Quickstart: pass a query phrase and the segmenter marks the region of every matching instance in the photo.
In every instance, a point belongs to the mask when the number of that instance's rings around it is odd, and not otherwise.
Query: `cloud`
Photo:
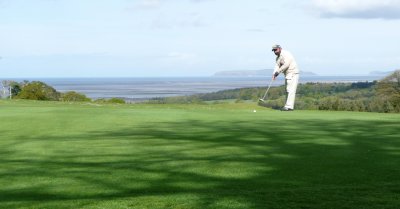
[[[375,18],[386,19],[400,19],[400,0],[313,0],[312,4],[315,9],[319,12],[320,17],[327,18],[333,18],[337,17],[342,18],[348,18],[371,19]]]

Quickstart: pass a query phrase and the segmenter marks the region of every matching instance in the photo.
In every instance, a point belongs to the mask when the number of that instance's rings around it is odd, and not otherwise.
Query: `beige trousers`
[[[287,98],[285,106],[287,108],[294,109],[295,97],[298,83],[299,79],[299,75],[297,72],[296,74],[292,74],[292,76],[290,76],[286,77],[285,81],[286,85]]]

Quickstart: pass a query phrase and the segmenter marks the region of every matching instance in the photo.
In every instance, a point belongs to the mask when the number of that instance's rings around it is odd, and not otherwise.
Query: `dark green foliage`
[[[60,93],[58,92],[52,87],[42,82],[38,81],[31,81],[33,82],[26,83],[22,88],[22,89],[16,97],[17,98],[21,99],[38,100],[43,100],[58,101],[60,97]]]
[[[103,98],[95,100],[96,103],[109,103],[120,104],[124,104],[126,103],[125,100],[124,100],[120,98],[116,98],[106,99]]]
[[[327,110],[344,111],[377,112],[400,112],[400,71],[396,71],[381,81],[349,83],[313,83],[299,84],[297,92],[296,103],[296,109],[305,110]],[[156,98],[152,99],[147,103],[172,104],[177,104],[200,103],[207,101],[233,100],[240,102],[247,100],[258,101],[259,98],[262,98],[266,90],[266,87],[256,87],[254,88],[246,88],[226,90],[204,94],[199,94],[191,96],[172,97],[166,98]],[[285,103],[285,86],[271,87],[264,102],[259,102],[259,105],[276,109],[281,108]]]
[[[17,96],[21,91],[22,90],[21,88],[21,84],[17,83],[19,82],[12,81],[10,84],[11,88],[11,92],[12,96],[13,97]]]
[[[383,112],[400,112],[400,70],[397,70],[390,75],[386,77],[377,84],[377,93],[381,100],[383,100],[385,105],[385,111]]]
[[[110,103],[112,103],[125,104],[125,100],[120,98],[112,98],[107,101]]]
[[[62,93],[61,96],[61,101],[74,102],[80,102],[91,101],[91,99],[87,97],[83,94],[78,93],[74,91],[67,91],[69,92]]]
[[[296,101],[296,109],[307,109],[312,110],[314,109],[321,110],[350,111],[360,111],[383,112],[384,105],[379,103],[375,100],[375,88],[376,82],[360,82],[358,83],[308,83],[299,85]],[[261,106],[276,108],[278,102],[271,98],[265,103],[260,103]],[[281,99],[278,106],[281,107],[285,104],[285,99]]]
[[[26,80],[19,83],[15,81],[9,81],[9,85],[11,88],[12,98],[17,99],[41,100],[56,101],[77,102],[81,102],[85,101],[88,102],[92,100],[83,94],[74,91],[70,91],[63,93],[57,92],[53,87],[43,82],[39,81],[34,81],[30,82]]]

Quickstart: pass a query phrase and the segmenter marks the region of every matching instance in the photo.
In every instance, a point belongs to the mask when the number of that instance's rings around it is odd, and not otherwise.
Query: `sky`
[[[275,56],[271,51],[271,45],[279,44],[294,55],[301,71],[313,72],[319,75],[365,75],[372,71],[388,71],[400,69],[400,0],[282,0],[278,1],[260,0],[0,0],[0,77],[7,78],[52,77],[145,77],[210,76],[219,71],[273,69]]]

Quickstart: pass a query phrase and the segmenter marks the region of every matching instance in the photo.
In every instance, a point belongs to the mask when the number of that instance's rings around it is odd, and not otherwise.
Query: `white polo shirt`
[[[277,71],[279,74],[283,72],[285,74],[285,78],[288,79],[292,78],[293,76],[293,74],[298,74],[299,72],[299,68],[298,70],[297,64],[292,54],[288,51],[282,49],[280,54],[276,59],[276,64],[274,70],[274,75]]]

